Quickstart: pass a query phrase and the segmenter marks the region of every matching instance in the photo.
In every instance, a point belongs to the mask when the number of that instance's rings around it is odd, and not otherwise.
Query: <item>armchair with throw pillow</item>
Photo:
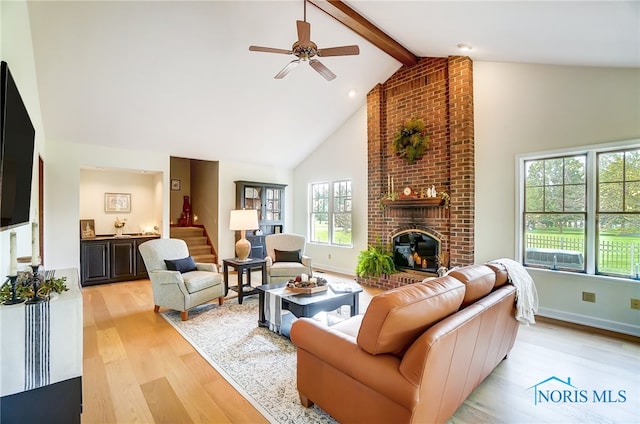
[[[305,250],[306,240],[304,236],[296,234],[284,234],[273,234],[265,237],[265,242],[267,253],[266,261],[268,281],[270,284],[274,283],[285,282],[298,275],[305,274],[311,277],[312,273],[311,258],[304,255]]]
[[[143,243],[138,247],[144,262],[151,282],[155,307],[153,311],[158,312],[160,306],[181,311],[181,317],[183,321],[187,320],[189,309],[217,298],[221,306],[225,295],[225,290],[221,275],[217,271],[217,265],[210,263],[195,263],[189,252],[186,242],[180,239],[155,239]]]

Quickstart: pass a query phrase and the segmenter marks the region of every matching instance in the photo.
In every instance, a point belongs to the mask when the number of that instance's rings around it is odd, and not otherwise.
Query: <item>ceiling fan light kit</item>
[[[319,49],[316,44],[310,40],[310,25],[306,20],[306,0],[304,2],[304,21],[296,21],[298,40],[293,43],[291,50],[251,45],[249,51],[283,54],[292,55],[297,57],[275,75],[274,79],[282,79],[294,68],[302,61],[308,61],[310,66],[324,78],[328,81],[335,79],[336,75],[317,59],[313,58],[316,56],[321,57],[359,55],[359,47],[355,45],[342,46]]]

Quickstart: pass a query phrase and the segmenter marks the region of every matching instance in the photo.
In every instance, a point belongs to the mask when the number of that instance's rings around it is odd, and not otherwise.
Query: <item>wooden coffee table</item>
[[[309,294],[300,294],[290,293],[276,289],[283,289],[286,283],[275,283],[256,287],[259,297],[259,309],[258,326],[269,327],[268,317],[265,316],[265,292],[278,290],[282,304],[281,309],[289,311],[298,318],[303,317],[312,317],[318,313],[332,311],[344,305],[350,306],[350,316],[356,315],[359,310],[359,294],[363,291],[361,287],[351,286],[353,291],[347,292],[333,292],[330,287],[324,292]]]

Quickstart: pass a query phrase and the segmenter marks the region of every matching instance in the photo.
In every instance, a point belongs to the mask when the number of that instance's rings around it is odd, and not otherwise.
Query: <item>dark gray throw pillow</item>
[[[301,250],[289,251],[282,251],[274,248],[275,256],[275,262],[301,262]]]
[[[164,260],[168,270],[177,271],[183,273],[192,271],[197,270],[196,264],[191,256],[182,259],[170,260]]]

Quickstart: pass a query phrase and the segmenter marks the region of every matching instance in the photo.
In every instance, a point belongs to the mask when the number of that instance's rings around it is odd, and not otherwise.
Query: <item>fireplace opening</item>
[[[397,269],[402,270],[413,270],[425,272],[435,273],[438,267],[437,258],[440,248],[440,241],[432,237],[425,233],[416,231],[410,231],[397,234],[393,239],[393,251],[394,263]]]

